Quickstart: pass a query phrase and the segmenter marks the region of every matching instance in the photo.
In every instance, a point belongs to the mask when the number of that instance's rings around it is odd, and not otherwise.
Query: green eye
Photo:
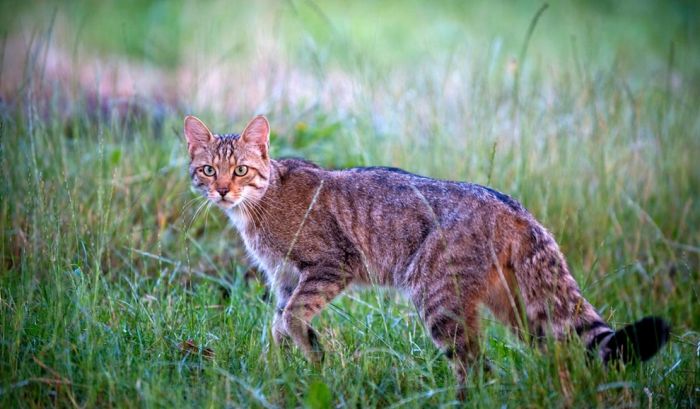
[[[243,165],[239,166],[237,166],[234,170],[234,174],[239,177],[242,176],[246,175],[248,171],[248,167]]]
[[[213,176],[215,173],[215,171],[213,167],[209,165],[205,165],[202,169],[204,175],[209,176]]]

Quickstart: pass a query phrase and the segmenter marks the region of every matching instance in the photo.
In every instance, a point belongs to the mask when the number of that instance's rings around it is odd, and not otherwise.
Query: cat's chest
[[[294,267],[285,264],[283,252],[274,248],[268,244],[268,240],[264,237],[262,232],[251,226],[247,220],[237,213],[230,210],[227,214],[232,223],[238,230],[242,238],[248,254],[254,263],[265,271],[269,276],[277,275],[281,269],[289,269]]]

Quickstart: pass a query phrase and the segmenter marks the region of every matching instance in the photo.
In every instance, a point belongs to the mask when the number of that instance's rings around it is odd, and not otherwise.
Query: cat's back
[[[380,166],[361,167],[333,170],[328,170],[321,167],[312,162],[296,158],[286,158],[277,162],[283,171],[280,173],[282,182],[310,184],[318,185],[321,181],[328,185],[327,189],[340,193],[344,192],[360,198],[370,197],[380,201],[407,203],[414,200],[427,201],[432,205],[438,205],[455,200],[469,199],[479,201],[492,202],[499,207],[503,206],[515,212],[521,212],[525,211],[522,205],[511,197],[494,189],[473,183],[436,179],[412,173],[399,168]]]
[[[376,227],[395,228],[402,224],[439,224],[443,227],[459,225],[466,221],[473,224],[475,219],[495,219],[534,222],[534,219],[520,203],[511,197],[494,189],[476,184],[436,179],[418,175],[394,167],[360,167],[337,170],[328,170],[302,159],[286,159],[279,162],[281,183],[285,186],[286,202],[293,207],[298,204],[298,213],[305,212],[316,194],[324,213],[336,218],[347,219],[348,223],[368,223]]]
[[[419,207],[429,205],[433,210],[441,213],[452,212],[466,207],[477,208],[487,207],[495,210],[525,216],[530,215],[519,202],[508,195],[488,187],[472,183],[435,179],[411,173],[402,169],[390,167],[358,167],[332,172],[338,190],[354,195],[358,199],[369,199],[374,202],[383,202],[402,207],[408,206]]]

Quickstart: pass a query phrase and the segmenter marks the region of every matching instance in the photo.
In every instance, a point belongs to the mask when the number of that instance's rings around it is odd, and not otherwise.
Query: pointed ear
[[[197,147],[200,147],[209,144],[213,138],[212,134],[204,123],[194,116],[187,116],[184,121],[184,131],[188,144],[188,149],[192,157]]]
[[[267,158],[269,143],[270,126],[268,120],[262,115],[258,115],[250,121],[242,133],[241,139],[245,144],[259,145],[263,159]]]

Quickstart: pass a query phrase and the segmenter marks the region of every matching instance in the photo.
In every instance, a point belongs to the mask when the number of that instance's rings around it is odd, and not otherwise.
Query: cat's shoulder
[[[284,157],[276,160],[277,164],[281,167],[288,171],[292,171],[302,169],[314,169],[321,170],[322,168],[318,165],[308,160],[300,158],[294,157]]]
[[[283,183],[289,181],[297,181],[304,180],[312,183],[320,178],[323,178],[322,173],[326,172],[324,169],[312,162],[301,158],[282,158],[274,161],[273,165],[276,169],[280,179]]]

